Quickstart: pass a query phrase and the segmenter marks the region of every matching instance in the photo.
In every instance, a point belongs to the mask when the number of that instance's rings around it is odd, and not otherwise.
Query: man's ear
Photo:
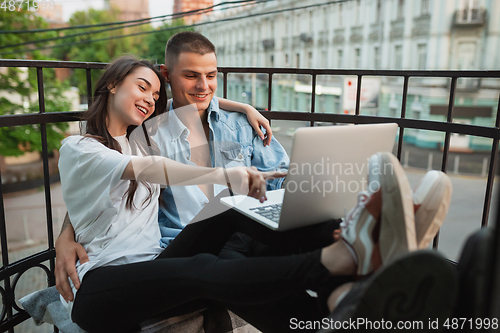
[[[160,67],[160,71],[163,76],[168,84],[170,84],[168,69],[166,66],[167,65],[162,64]]]

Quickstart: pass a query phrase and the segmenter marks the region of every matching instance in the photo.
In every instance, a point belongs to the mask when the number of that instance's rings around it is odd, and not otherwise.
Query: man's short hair
[[[168,41],[166,45],[165,54],[165,64],[170,71],[177,62],[180,54],[184,52],[189,52],[196,53],[202,55],[210,53],[216,54],[216,49],[212,42],[207,38],[201,34],[196,32],[188,31],[183,31],[185,32],[180,32],[172,36]]]

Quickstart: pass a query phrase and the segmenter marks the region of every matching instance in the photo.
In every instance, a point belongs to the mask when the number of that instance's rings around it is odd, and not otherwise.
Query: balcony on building
[[[454,27],[477,27],[484,26],[486,22],[486,10],[482,8],[467,8],[465,9],[457,10],[454,15],[453,23]]]
[[[262,45],[265,51],[272,50],[274,50],[275,46],[275,39],[273,38],[268,38],[270,39],[265,39],[262,41]]]
[[[311,33],[301,33],[299,37],[300,37],[300,41],[306,44],[312,44],[313,40],[313,34]]]

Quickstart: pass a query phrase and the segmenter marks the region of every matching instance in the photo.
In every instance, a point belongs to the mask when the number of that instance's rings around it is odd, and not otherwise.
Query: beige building
[[[174,14],[201,9],[209,7],[213,5],[213,0],[174,0],[174,5],[173,10]],[[197,15],[191,15],[184,18],[184,21],[188,24],[195,22],[202,18],[202,14]]]
[[[114,7],[120,10],[119,19],[122,21],[127,21],[141,19],[149,17],[149,0],[106,0],[106,7]]]
[[[491,70],[500,68],[500,0],[358,0],[331,2],[320,0],[276,0],[224,11],[216,11],[205,19],[209,24],[198,27],[198,31],[207,36],[216,46],[219,66],[345,69],[408,70]],[[454,122],[482,126],[490,126],[495,123],[500,79],[459,78],[455,95]],[[425,120],[446,120],[450,80],[445,78],[412,78],[409,82],[406,111],[406,118]],[[363,78],[362,89],[373,92],[369,97],[362,95],[361,114],[394,117],[399,117],[401,110],[403,77]],[[275,86],[272,91],[272,109],[286,111],[309,111],[311,103],[311,79],[309,75],[273,75]],[[353,113],[354,100],[349,88],[354,81],[349,77],[321,75],[316,80],[316,113]],[[267,75],[256,75],[253,79],[233,74],[228,77],[228,98],[250,103],[259,108],[267,108]],[[426,148],[439,148],[444,141],[443,135],[422,130],[406,129],[404,141]],[[460,150],[491,150],[491,140],[472,136],[461,136],[452,134],[450,148]],[[242,19],[223,21],[236,16]],[[364,105],[363,99],[371,103]]]

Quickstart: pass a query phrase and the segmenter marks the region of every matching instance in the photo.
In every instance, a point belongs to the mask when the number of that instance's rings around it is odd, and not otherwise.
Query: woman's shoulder
[[[80,141],[85,140],[86,142],[90,141],[94,141],[97,142],[97,140],[91,137],[79,135],[71,135],[62,140],[62,143],[63,145],[68,144],[78,144]]]
[[[89,150],[93,151],[100,150],[107,150],[109,149],[94,138],[86,136],[77,135],[69,136],[62,141],[62,145],[60,149],[61,153],[63,153],[66,151],[75,151],[84,152]]]

